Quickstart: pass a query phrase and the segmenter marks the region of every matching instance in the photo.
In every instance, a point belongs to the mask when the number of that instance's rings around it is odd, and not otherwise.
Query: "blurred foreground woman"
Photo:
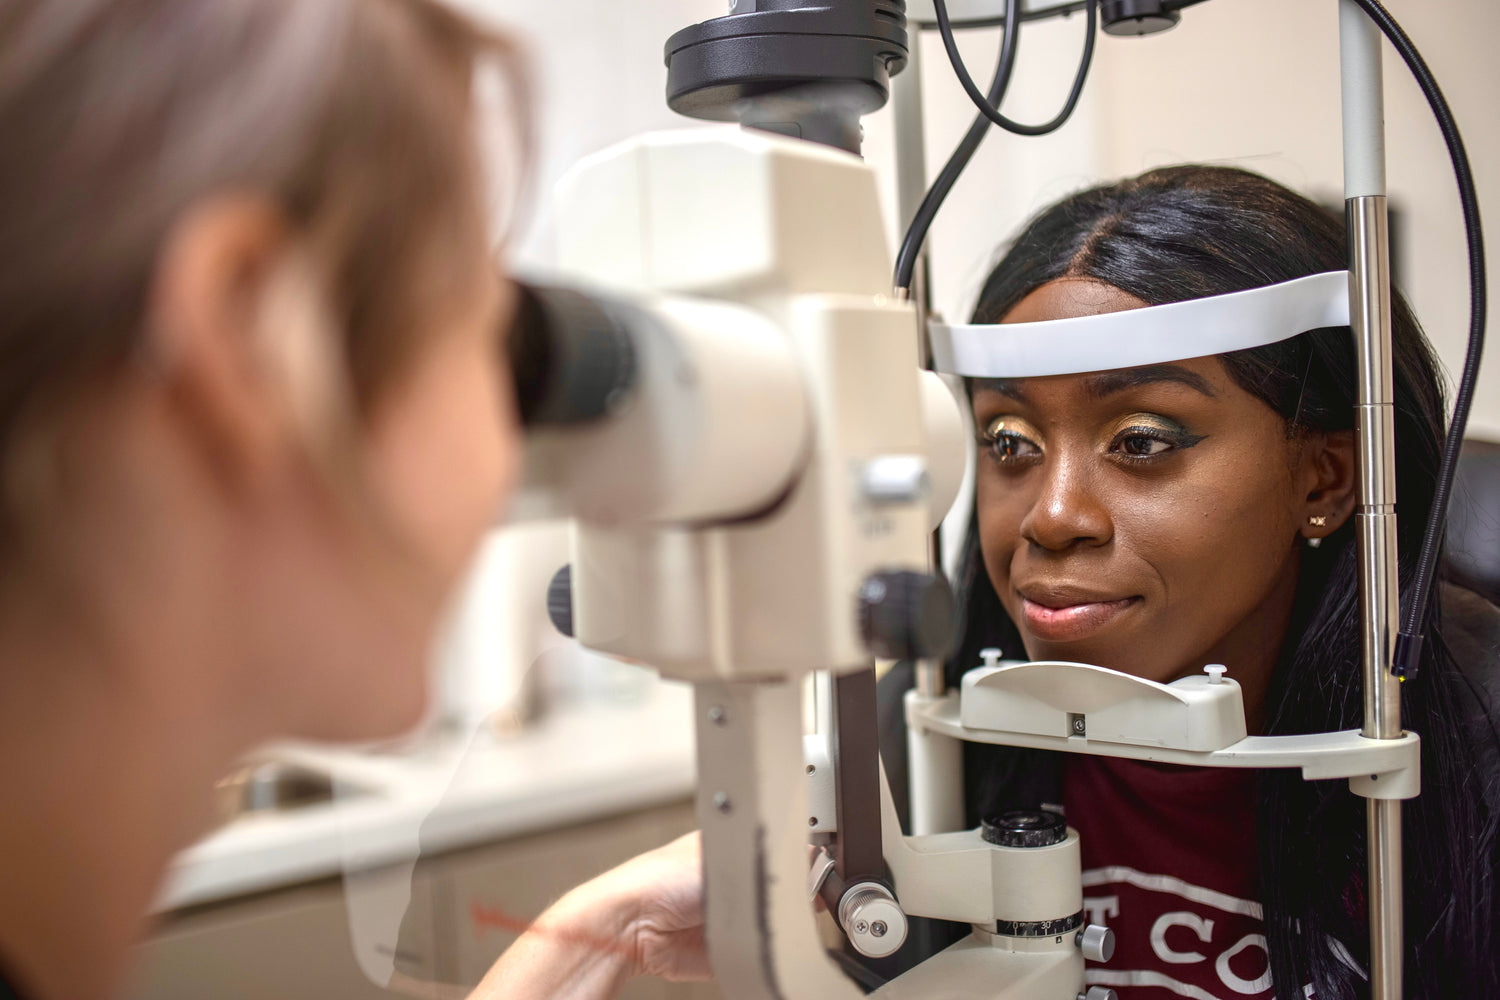
[[[3,0],[0,12],[0,772],[0,995],[42,1000],[107,997],[121,976],[166,863],[207,828],[213,782],[245,751],[272,737],[371,741],[412,727],[426,708],[425,656],[445,603],[511,486],[518,446],[502,346],[512,298],[489,249],[487,192],[474,138],[470,90],[476,69],[511,66],[506,46],[427,0]],[[487,996],[594,996],[641,970],[685,976],[703,972],[692,842],[682,842],[576,891],[543,923],[546,933],[523,937],[487,986]],[[619,940],[619,949],[579,949],[576,940]]]

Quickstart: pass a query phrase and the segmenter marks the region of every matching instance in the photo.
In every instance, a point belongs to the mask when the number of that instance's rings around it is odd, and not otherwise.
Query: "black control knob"
[[[878,659],[944,658],[952,651],[956,637],[956,607],[951,589],[941,577],[910,571],[890,571],[874,573],[863,582],[858,595],[859,629],[868,650]]]
[[[548,585],[546,599],[548,617],[559,633],[570,638],[574,637],[571,568],[569,564],[559,569],[554,575]]]
[[[1052,846],[1064,841],[1067,837],[1066,822],[1062,816],[1048,811],[1021,811],[1008,812],[982,820],[981,835],[986,842],[1000,846],[1016,848],[1035,848]]]

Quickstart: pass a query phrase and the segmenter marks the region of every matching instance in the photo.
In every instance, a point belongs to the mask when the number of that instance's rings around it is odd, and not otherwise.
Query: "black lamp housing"
[[[889,96],[890,79],[905,66],[909,52],[905,0],[736,0],[730,14],[679,30],[666,42],[667,102],[674,111],[693,118],[730,122],[818,142],[856,153],[861,149],[860,117],[883,107]]]

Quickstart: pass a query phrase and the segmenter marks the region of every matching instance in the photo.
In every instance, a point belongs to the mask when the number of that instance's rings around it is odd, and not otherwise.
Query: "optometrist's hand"
[[[654,976],[679,981],[710,979],[704,938],[700,835],[694,833],[640,856],[568,893],[544,913],[502,956],[469,1000],[608,1000],[628,980],[637,976]]]

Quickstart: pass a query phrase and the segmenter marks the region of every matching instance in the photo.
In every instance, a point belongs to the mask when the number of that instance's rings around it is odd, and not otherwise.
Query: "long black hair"
[[[1134,179],[1081,192],[1041,212],[1018,236],[983,285],[973,321],[996,323],[1028,293],[1057,277],[1083,277],[1103,281],[1154,305],[1250,289],[1347,266],[1343,220],[1265,177],[1233,168],[1185,166],[1155,170]],[[1407,996],[1416,997],[1500,996],[1493,928],[1495,827],[1487,801],[1494,793],[1495,734],[1486,703],[1444,646],[1440,602],[1432,603],[1419,681],[1403,686],[1404,724],[1422,735],[1422,796],[1405,805]],[[1342,941],[1368,969],[1365,803],[1340,782],[1304,782],[1297,771],[1265,771],[1259,783],[1258,832],[1264,918],[1277,997],[1296,1000],[1310,982],[1321,1000],[1364,995],[1364,982],[1330,944]],[[1353,518],[1303,558],[1294,615],[1269,691],[1267,732],[1288,734],[1360,728],[1363,719],[1356,547]],[[1288,434],[1353,428],[1356,397],[1355,353],[1348,326],[1309,332],[1276,344],[1220,356],[1233,380],[1283,416]],[[1393,322],[1400,582],[1404,594],[1412,584],[1421,535],[1431,505],[1444,425],[1443,396],[1432,352],[1408,306],[1395,296]],[[1061,764],[1054,754],[972,745],[967,750],[971,819],[1004,808],[1035,805],[1057,782]],[[980,557],[976,519],[972,517],[957,578],[965,616],[964,641],[948,668],[950,683],[979,662],[979,650],[992,645],[1020,655],[1021,637],[1001,606]]]

